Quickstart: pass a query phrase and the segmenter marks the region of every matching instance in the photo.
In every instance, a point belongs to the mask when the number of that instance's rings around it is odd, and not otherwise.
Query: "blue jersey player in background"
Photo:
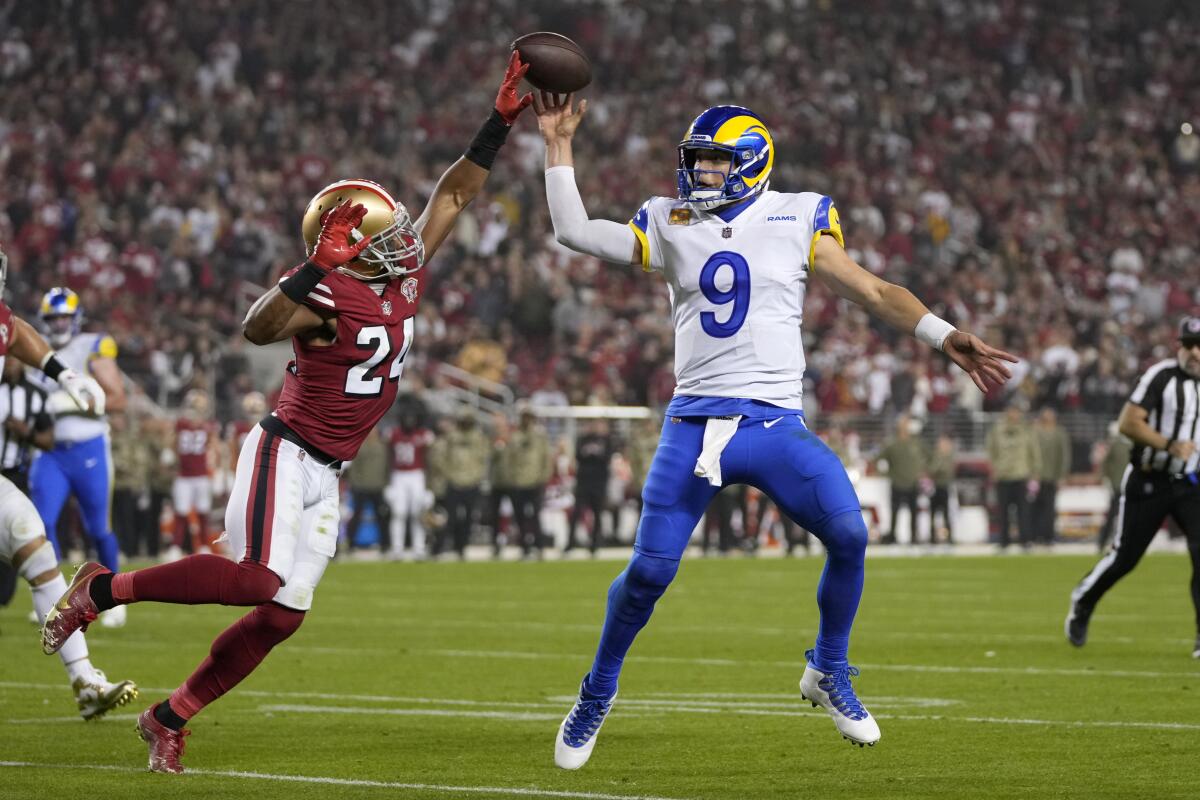
[[[817,594],[821,622],[800,683],[801,695],[827,710],[843,737],[860,746],[879,741],[879,726],[856,696],[850,680],[858,671],[848,663],[849,635],[862,592],[867,532],[857,497],[838,457],[805,427],[800,385],[805,367],[801,331],[804,290],[813,275],[878,318],[944,352],[984,390],[1011,377],[1003,362],[1017,359],[940,320],[907,290],[876,277],[846,255],[837,209],[829,197],[813,193],[782,194],[767,189],[776,153],[764,122],[745,107],[717,106],[697,116],[679,145],[678,196],[650,198],[627,225],[589,218],[575,183],[571,142],[587,103],[543,93],[534,103],[545,144],[547,197],[557,241],[578,252],[663,274],[670,294],[674,326],[676,387],[643,492],[644,505],[631,562],[609,589],[606,617],[594,663],[556,737],[555,762],[571,770],[585,764],[617,693],[617,681],[625,655],[675,575],[691,534],[713,496],[727,483],[757,486],[796,522],[821,539],[828,556]]]
[[[104,399],[82,411],[54,381],[39,372],[31,375],[48,393],[47,407],[55,414],[55,448],[38,455],[30,469],[30,493],[59,561],[64,558],[57,536],[57,523],[68,497],[73,493],[79,505],[86,534],[103,565],[115,572],[118,568],[119,545],[111,529],[112,468],[106,412],[119,413],[125,408],[126,399],[122,378],[116,363],[117,347],[112,337],[102,333],[81,332],[83,314],[78,295],[69,288],[53,288],[44,295],[39,314],[46,328],[47,338],[64,364],[79,374],[92,377],[103,391]],[[125,622],[125,607],[118,607],[101,617],[101,623],[110,627],[119,626]]]

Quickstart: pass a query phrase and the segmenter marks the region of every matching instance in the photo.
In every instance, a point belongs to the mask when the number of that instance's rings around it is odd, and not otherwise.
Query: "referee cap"
[[[1200,317],[1196,316],[1190,316],[1182,319],[1179,328],[1179,341],[1190,343],[1200,342]]]

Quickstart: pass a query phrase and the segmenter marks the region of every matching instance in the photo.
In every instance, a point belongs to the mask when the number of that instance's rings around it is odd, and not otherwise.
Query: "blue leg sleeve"
[[[60,464],[58,453],[53,451],[39,454],[31,466],[29,483],[31,498],[46,529],[46,535],[54,547],[57,559],[63,562],[63,555],[57,536],[57,522],[69,493],[69,481]]]
[[[868,533],[860,512],[854,511],[837,515],[813,532],[827,549],[827,561],[817,591],[820,622],[816,641],[814,666],[824,672],[833,672],[848,664],[848,651],[850,631],[860,602],[864,581],[865,556]]]
[[[817,592],[820,619],[814,666],[827,673],[847,664],[849,636],[862,593],[867,533],[856,494],[839,458],[796,418],[784,418],[769,430],[755,429],[752,445],[752,474],[750,482],[764,490],[791,519],[814,534],[826,548],[827,560]]]
[[[677,573],[680,559],[696,525],[717,489],[693,474],[693,468],[701,448],[704,420],[667,422],[643,491],[643,510],[638,529],[634,555],[626,569],[616,579],[609,589],[606,617],[592,669],[584,681],[584,693],[596,697],[609,697],[614,693],[625,656],[638,633],[647,623],[655,605]]]
[[[616,691],[618,678],[626,655],[636,636],[649,620],[655,604],[677,573],[679,561],[635,553],[630,563],[612,584],[608,593],[607,613],[598,648],[591,671],[585,681],[585,693],[595,697],[609,697]]]
[[[70,485],[79,503],[85,531],[96,550],[100,563],[115,573],[118,569],[119,547],[117,539],[111,530],[110,456],[106,442],[102,436],[76,448],[81,451],[71,466]]]

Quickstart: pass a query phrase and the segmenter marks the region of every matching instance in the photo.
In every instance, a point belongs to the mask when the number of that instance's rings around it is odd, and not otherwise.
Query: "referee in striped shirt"
[[[0,473],[11,481],[23,492],[28,493],[28,472],[34,446],[45,451],[54,445],[53,420],[45,408],[46,394],[24,377],[24,364],[12,357],[5,359],[2,381],[0,383]]]
[[[1130,463],[1123,476],[1113,546],[1074,589],[1065,626],[1066,637],[1075,646],[1085,645],[1089,620],[1097,603],[1114,584],[1135,567],[1168,515],[1172,516],[1185,533],[1192,562],[1191,595],[1196,612],[1197,636],[1193,657],[1200,657],[1200,470],[1200,317],[1186,317],[1180,324],[1177,357],[1161,361],[1149,368],[1138,382],[1119,419],[1119,431],[1134,441]]]

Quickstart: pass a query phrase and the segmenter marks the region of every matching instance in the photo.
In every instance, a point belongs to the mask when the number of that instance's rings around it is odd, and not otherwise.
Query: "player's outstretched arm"
[[[533,103],[540,130],[546,145],[546,184],[547,198],[556,240],[572,250],[616,263],[642,264],[642,246],[640,240],[627,226],[613,221],[589,218],[575,181],[572,147],[573,136],[587,108],[587,100],[580,101],[578,108],[574,107],[573,94],[557,95],[540,92],[534,98]]]
[[[854,262],[832,236],[820,236],[815,247],[813,270],[835,293],[861,306],[874,316],[944,352],[953,362],[967,373],[981,391],[988,391],[988,384],[1003,385],[1012,375],[1005,362],[1017,363],[1018,358],[1010,353],[991,347],[972,334],[957,330],[931,313],[927,307],[906,288],[884,281]]]
[[[322,228],[312,253],[306,262],[294,273],[269,290],[251,306],[243,323],[243,335],[255,345],[262,345],[315,331],[325,326],[325,318],[303,304],[306,297],[327,274],[357,258],[373,239],[368,236],[356,242],[350,242],[351,231],[361,224],[366,214],[366,207],[348,201],[327,212],[322,222]]]
[[[431,259],[454,226],[457,217],[479,192],[485,182],[500,148],[505,142],[512,125],[522,111],[532,103],[532,94],[519,95],[518,87],[530,65],[521,62],[518,52],[514,50],[498,92],[492,113],[479,131],[464,155],[455,162],[440,178],[426,206],[414,226],[422,237],[426,261]]]

